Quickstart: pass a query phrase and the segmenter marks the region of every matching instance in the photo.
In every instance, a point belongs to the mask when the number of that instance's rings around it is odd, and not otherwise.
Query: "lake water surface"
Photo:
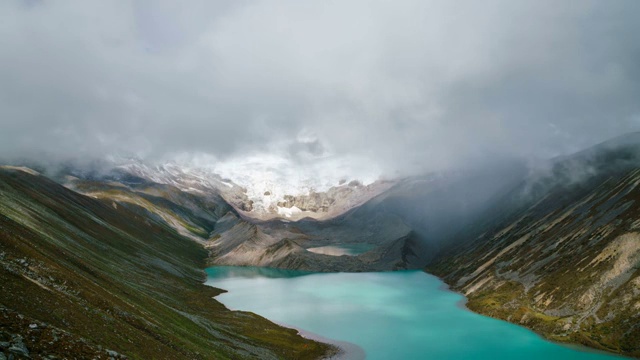
[[[259,268],[229,267],[207,268],[208,279],[207,284],[230,291],[216,298],[230,308],[254,312],[273,321],[309,331],[330,339],[353,343],[365,350],[367,359],[582,359],[592,360],[621,359],[611,355],[581,351],[547,341],[527,329],[473,313],[460,306],[463,296],[447,290],[439,279],[420,271],[410,271],[375,273],[315,273]]]
[[[375,245],[363,243],[358,243],[356,244],[352,244],[332,245],[319,247],[315,247],[306,249],[308,251],[316,253],[334,256],[340,256],[344,255],[353,256],[361,254],[373,249],[377,246]]]

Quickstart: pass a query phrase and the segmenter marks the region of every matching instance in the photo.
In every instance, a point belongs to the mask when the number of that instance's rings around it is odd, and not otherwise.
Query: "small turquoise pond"
[[[306,250],[316,253],[334,256],[339,256],[344,255],[353,256],[361,254],[371,250],[376,247],[375,245],[363,243],[359,243],[357,244],[329,245],[327,246],[309,248]]]
[[[216,267],[207,269],[208,285],[229,290],[216,298],[230,308],[254,312],[276,322],[300,328],[334,340],[350,342],[364,349],[367,359],[561,359],[565,360],[578,359],[592,360],[621,359],[615,356],[578,350],[546,341],[536,334],[522,327],[473,313],[460,306],[463,296],[446,290],[439,279],[420,271],[411,271],[376,273],[310,273],[260,268]]]

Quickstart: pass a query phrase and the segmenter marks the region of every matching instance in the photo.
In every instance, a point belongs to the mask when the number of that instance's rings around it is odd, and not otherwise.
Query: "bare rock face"
[[[277,203],[277,206],[283,208],[291,208],[295,207],[301,210],[306,217],[310,217],[316,219],[324,219],[337,216],[346,211],[361,204],[387,190],[394,182],[377,182],[367,186],[362,185],[359,181],[354,180],[347,185],[333,187],[325,192],[317,192],[313,191],[305,195],[285,195],[284,200]]]
[[[327,212],[329,208],[336,200],[331,198],[325,193],[319,194],[315,192],[305,196],[300,196],[284,195],[284,201],[276,203],[278,207],[291,208],[295,206],[302,211],[319,212]]]
[[[296,221],[307,218],[318,220],[325,220],[333,218],[361,205],[391,188],[396,183],[392,181],[384,181],[380,180],[368,185],[364,185],[358,181],[353,181],[348,184],[343,183],[323,191],[310,190],[309,192],[301,194],[285,194],[278,198],[271,191],[264,192],[264,199],[257,199],[262,206],[254,206],[249,210],[238,207],[243,216],[264,221],[276,219],[285,219],[289,221]]]

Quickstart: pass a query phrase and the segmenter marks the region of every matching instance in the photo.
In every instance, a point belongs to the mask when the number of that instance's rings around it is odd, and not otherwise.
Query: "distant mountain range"
[[[469,298],[469,309],[527,326],[554,340],[571,342],[640,357],[640,189],[640,134],[630,134],[569,156],[550,160],[533,168],[517,162],[486,164],[473,169],[363,184],[356,180],[344,181],[326,189],[294,194],[251,191],[209,171],[170,164],[151,166],[137,160],[97,171],[71,167],[49,174],[56,183],[30,169],[6,167],[0,171],[0,211],[4,241],[0,261],[3,265],[1,292],[66,303],[67,311],[97,314],[143,340],[157,342],[158,352],[143,353],[130,347],[119,347],[139,356],[166,354],[204,354],[206,347],[222,358],[243,354],[267,358],[285,336],[291,345],[283,356],[289,358],[315,357],[332,349],[299,337],[261,319],[219,309],[216,301],[200,308],[211,290],[201,285],[199,268],[208,265],[264,266],[315,271],[374,271],[427,268]],[[101,343],[95,333],[104,322],[83,330],[79,322],[66,324],[53,303],[2,301],[3,312],[30,317],[64,330],[93,346],[119,346],[123,338],[109,337]],[[247,327],[256,320],[274,328],[273,337],[261,338]],[[122,309],[110,309],[96,299],[103,296],[122,302]],[[53,290],[59,278],[68,278],[69,293]],[[175,324],[185,332],[166,333],[160,324]],[[39,343],[28,345],[48,351],[53,350]],[[234,325],[228,328],[220,324],[222,317]],[[28,330],[15,324],[15,334]]]

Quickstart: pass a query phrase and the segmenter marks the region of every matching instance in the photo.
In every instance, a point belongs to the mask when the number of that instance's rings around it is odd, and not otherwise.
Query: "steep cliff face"
[[[640,357],[640,189],[639,142],[623,138],[557,161],[542,175],[532,176],[497,203],[486,219],[460,233],[458,239],[461,244],[444,252],[427,270],[438,275],[469,298],[468,308],[478,312],[527,326],[554,340],[576,342],[594,347]]]
[[[209,254],[202,246],[180,235],[160,217],[153,216],[152,210],[168,211],[168,207],[145,207],[130,201],[134,197],[144,198],[141,194],[129,193],[121,203],[111,199],[100,200],[81,195],[27,169],[0,168],[0,341],[9,342],[11,347],[2,346],[0,354],[27,355],[36,359],[52,356],[56,358],[221,359],[255,358],[280,359],[317,358],[332,351],[328,346],[300,337],[295,330],[283,328],[253,314],[230,311],[213,299],[221,290],[203,285],[205,260]],[[202,220],[216,219],[216,208],[207,213],[199,213]],[[183,201],[182,211],[191,216],[196,213],[186,211],[188,204]],[[117,196],[124,196],[120,189]]]

